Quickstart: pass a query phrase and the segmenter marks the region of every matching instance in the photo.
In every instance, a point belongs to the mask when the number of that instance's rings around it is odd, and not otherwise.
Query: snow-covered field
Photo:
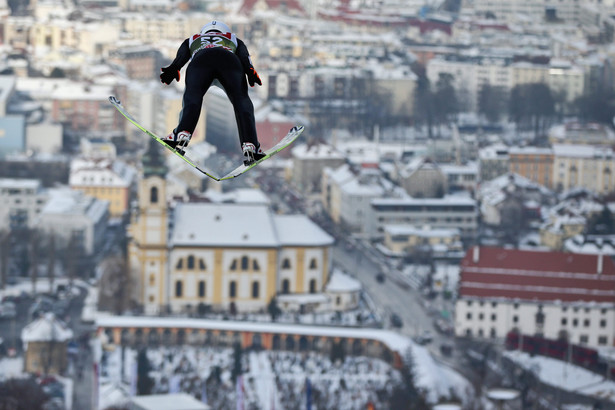
[[[575,365],[563,361],[541,356],[531,356],[527,353],[516,351],[506,351],[504,356],[514,361],[526,369],[531,370],[536,374],[543,383],[570,391],[579,393],[585,395],[607,399],[615,402],[615,382],[607,380],[602,376]]]

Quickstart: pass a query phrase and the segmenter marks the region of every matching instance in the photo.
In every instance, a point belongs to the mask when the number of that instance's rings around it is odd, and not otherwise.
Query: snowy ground
[[[504,356],[514,361],[526,369],[533,370],[543,383],[565,389],[565,390],[582,394],[606,399],[615,402],[615,382],[607,380],[602,376],[582,368],[569,363],[547,357],[537,356],[532,357],[526,353],[518,351],[506,351]]]
[[[402,385],[401,373],[379,359],[347,356],[343,362],[332,363],[328,356],[313,352],[298,353],[283,351],[245,351],[242,355],[242,387],[240,395],[231,375],[234,363],[233,349],[186,346],[149,348],[147,354],[153,369],[151,375],[155,381],[154,393],[185,392],[199,399],[204,398],[215,409],[233,408],[238,400],[243,400],[244,408],[299,408],[304,405],[307,395],[307,379],[310,385],[312,402],[317,409],[345,409],[364,408],[371,401],[377,408],[387,408],[393,389]],[[468,381],[454,371],[436,362],[423,346],[413,345],[409,350],[415,369],[415,384],[424,394],[429,403],[434,404],[444,397],[461,399],[465,404],[472,401],[472,389]],[[104,358],[101,362],[101,383],[99,401],[99,409],[125,402],[134,391],[134,383],[131,391],[131,384],[135,370],[137,350],[125,347],[122,373],[122,352],[120,347],[105,351]]]
[[[19,296],[23,293],[27,294],[50,293],[50,280],[47,278],[40,278],[34,283],[29,279],[20,280],[18,283],[11,285],[7,285],[5,289],[0,291],[0,300],[6,296]],[[54,278],[53,285],[53,294],[58,285],[62,285],[67,286],[69,283],[69,279],[64,277]],[[72,283],[77,287],[86,288],[90,286],[83,281],[75,279]],[[79,296],[79,290],[73,287],[72,291],[75,296]]]
[[[146,351],[153,369],[151,375],[155,381],[154,393],[181,391],[188,393],[199,399],[204,398],[215,409],[234,408],[237,400],[243,400],[244,408],[300,408],[307,398],[306,379],[310,380],[314,408],[347,409],[364,408],[370,400],[379,408],[386,408],[387,395],[395,385],[401,383],[400,373],[381,360],[364,357],[347,357],[343,363],[332,363],[328,357],[314,353],[273,352],[267,351],[243,353],[242,391],[239,395],[231,376],[234,360],[232,349],[184,346],[180,347],[163,347]],[[131,392],[131,383],[137,351],[127,348],[124,353],[124,378],[121,377],[122,359],[121,349],[106,351],[102,366],[99,408],[103,409],[111,405],[124,403]]]

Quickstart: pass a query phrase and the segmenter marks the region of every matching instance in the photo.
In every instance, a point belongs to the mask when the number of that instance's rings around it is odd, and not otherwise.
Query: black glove
[[[180,78],[180,72],[178,68],[172,64],[167,67],[165,67],[161,68],[161,72],[160,77],[162,83],[169,85],[173,80],[174,79],[179,82]]]
[[[262,85],[261,79],[256,71],[253,67],[250,67],[247,73],[247,78],[250,86],[253,88],[255,84]]]

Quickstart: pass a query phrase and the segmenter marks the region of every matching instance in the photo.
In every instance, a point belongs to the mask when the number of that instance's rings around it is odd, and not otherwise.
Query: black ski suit
[[[223,87],[234,108],[239,135],[240,143],[249,142],[259,147],[256,131],[253,105],[248,94],[247,74],[252,86],[256,83],[260,84],[260,80],[252,65],[247,48],[243,42],[231,33],[208,32],[204,34],[196,34],[184,41],[178,49],[176,57],[169,67],[179,70],[191,59],[192,60],[186,69],[185,88],[183,99],[183,106],[179,122],[175,132],[187,131],[193,133],[199,118],[204,95],[214,80],[218,80]]]

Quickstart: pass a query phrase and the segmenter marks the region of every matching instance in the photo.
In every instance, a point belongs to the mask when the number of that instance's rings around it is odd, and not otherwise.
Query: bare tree
[[[49,287],[50,285],[49,292],[51,293],[53,292],[53,288],[55,277],[56,250],[55,238],[55,234],[52,230],[49,235],[48,242],[48,248],[47,271],[47,275],[49,279]]]
[[[36,295],[36,283],[38,279],[38,261],[40,249],[40,243],[41,237],[40,232],[36,230],[32,230],[30,233],[29,253],[30,255],[30,270],[32,285],[32,291],[33,295]]]
[[[125,259],[119,255],[115,255],[104,259],[102,263],[101,292],[101,298],[100,303],[104,305],[117,314],[121,314],[128,309],[130,301],[132,283],[131,283],[128,265]]]

